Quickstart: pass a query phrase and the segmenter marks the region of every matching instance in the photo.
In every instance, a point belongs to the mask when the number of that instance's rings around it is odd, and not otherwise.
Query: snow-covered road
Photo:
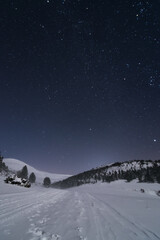
[[[139,191],[142,186],[135,183],[125,183],[101,184],[84,186],[67,190],[47,189],[40,187],[33,187],[29,189],[8,185],[4,185],[1,181],[0,200],[0,240],[56,240],[60,239],[67,240],[140,240],[146,240],[150,239],[155,240],[160,239],[160,229],[159,225],[160,215],[160,197],[156,196],[154,188],[158,189],[159,185],[142,185],[147,190],[144,194]]]

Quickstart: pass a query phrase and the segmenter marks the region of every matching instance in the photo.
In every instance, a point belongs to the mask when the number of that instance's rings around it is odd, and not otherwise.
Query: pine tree
[[[156,180],[159,184],[160,182],[160,166],[158,167],[157,167]]]
[[[3,165],[3,161],[2,163],[3,159],[3,155],[2,157],[1,152],[0,153],[0,170],[1,172]]]
[[[154,182],[152,175],[151,177],[151,172],[149,167],[147,167],[145,176],[144,181],[145,182]]]
[[[29,181],[32,183],[35,183],[36,179],[36,177],[34,173],[35,172],[32,172],[29,177]]]
[[[18,177],[28,179],[28,170],[26,164],[22,169],[22,170],[17,173]]]
[[[44,186],[49,187],[51,183],[51,181],[49,177],[45,177],[43,183]]]

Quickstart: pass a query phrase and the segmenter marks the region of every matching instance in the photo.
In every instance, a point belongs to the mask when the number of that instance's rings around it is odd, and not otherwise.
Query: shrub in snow
[[[45,177],[43,183],[44,186],[49,187],[51,185],[51,181],[49,177]]]

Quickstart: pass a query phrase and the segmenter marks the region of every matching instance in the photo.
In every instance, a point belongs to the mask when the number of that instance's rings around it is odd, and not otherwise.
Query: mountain
[[[3,161],[6,165],[10,171],[16,172],[20,170],[26,165],[28,169],[28,173],[30,176],[30,173],[34,172],[36,176],[36,182],[39,183],[43,183],[43,181],[45,177],[49,177],[51,180],[51,182],[59,181],[63,179],[67,178],[71,175],[56,174],[40,171],[36,169],[22,161],[16,159],[8,158],[4,158]]]
[[[160,183],[160,160],[154,160],[156,161],[148,160],[131,160],[133,161],[119,162],[118,162],[98,168],[87,171],[70,177],[61,181],[56,182],[51,186],[58,188],[65,188],[77,186],[84,184],[91,183],[95,183],[99,181],[104,182],[109,182],[121,179],[123,179],[129,182],[130,181],[134,179],[138,179],[140,183],[141,182],[156,182]]]

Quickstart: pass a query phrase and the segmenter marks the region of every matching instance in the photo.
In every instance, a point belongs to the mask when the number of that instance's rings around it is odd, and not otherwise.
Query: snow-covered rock
[[[30,184],[29,180],[22,178],[20,178],[15,175],[11,176],[9,176],[3,181],[8,184],[12,184],[21,186],[29,188],[30,186],[31,188],[31,182]]]

